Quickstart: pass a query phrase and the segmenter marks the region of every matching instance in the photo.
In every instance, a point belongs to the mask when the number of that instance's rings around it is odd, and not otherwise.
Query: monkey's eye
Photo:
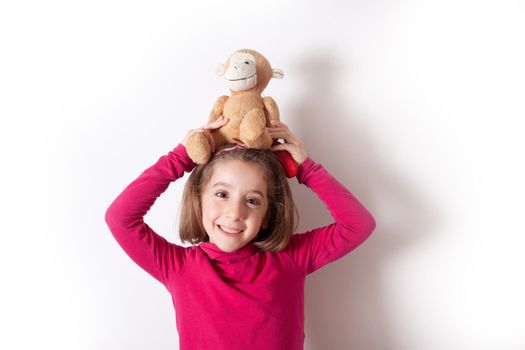
[[[249,61],[244,61],[245,64],[249,64]]]

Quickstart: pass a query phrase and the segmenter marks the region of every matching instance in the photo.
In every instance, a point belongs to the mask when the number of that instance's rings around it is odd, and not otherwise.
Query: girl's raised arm
[[[209,131],[225,123],[224,118],[201,128],[189,131],[183,142],[167,154],[160,157],[156,163],[141,173],[139,177],[126,187],[111,204],[107,210],[105,216],[106,223],[118,243],[133,260],[146,271],[166,286],[169,279],[169,274],[178,271],[183,264],[185,259],[186,249],[182,247],[169,242],[159,235],[144,222],[144,217],[159,196],[168,188],[169,184],[193,169],[195,164],[186,153],[185,142],[189,135],[198,132],[205,133],[207,138]]]
[[[294,261],[305,274],[311,273],[327,264],[336,260],[347,254],[366,240],[375,228],[375,220],[368,210],[341,184],[331,175],[327,171],[322,165],[317,163],[307,156],[302,143],[282,122],[277,122],[269,131],[273,138],[279,138],[285,140],[283,144],[274,147],[274,149],[283,149],[289,151],[299,165],[297,179],[301,183],[312,189],[328,208],[335,222],[329,225],[311,230],[303,234],[294,234],[286,250]]]
[[[312,273],[325,265],[342,257],[353,250],[368,238],[375,228],[375,220],[368,210],[342,185],[331,175],[327,172],[325,168],[308,157],[301,165],[298,170],[297,178],[299,182],[309,187],[324,203],[330,212],[335,222],[329,225],[311,230],[303,234],[294,234],[290,243],[289,250],[292,258],[306,274]]]

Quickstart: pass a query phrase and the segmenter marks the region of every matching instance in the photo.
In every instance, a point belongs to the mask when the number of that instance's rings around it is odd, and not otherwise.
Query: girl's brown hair
[[[181,241],[196,244],[210,241],[202,223],[201,194],[205,187],[211,179],[215,164],[220,161],[237,160],[252,162],[258,165],[261,169],[267,182],[268,209],[264,221],[268,223],[265,229],[261,228],[258,234],[251,242],[262,250],[274,252],[280,251],[287,246],[296,227],[296,220],[297,210],[294,204],[289,184],[281,164],[274,152],[270,150],[248,149],[235,149],[222,152],[217,152],[208,163],[199,165],[194,169],[185,185],[181,206],[181,213],[179,229]]]

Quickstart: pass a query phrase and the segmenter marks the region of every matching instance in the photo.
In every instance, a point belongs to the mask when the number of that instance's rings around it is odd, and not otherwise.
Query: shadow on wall
[[[377,226],[371,237],[360,247],[346,256],[307,276],[305,296],[305,349],[383,349],[399,349],[392,326],[397,317],[388,313],[395,308],[395,300],[389,295],[388,284],[393,282],[384,280],[390,262],[395,255],[403,254],[410,248],[428,238],[436,226],[437,216],[429,200],[418,193],[389,167],[387,159],[382,159],[380,150],[376,151],[373,144],[374,133],[358,122],[368,117],[354,113],[345,106],[352,105],[351,101],[340,102],[345,93],[337,90],[337,72],[342,69],[334,54],[312,54],[300,55],[309,59],[298,64],[300,70],[297,75],[303,78],[304,93],[291,107],[285,121],[297,126],[292,129],[303,141],[307,151],[312,158],[322,164],[368,208],[377,220]],[[294,196],[300,215],[300,228],[310,229],[333,222],[321,202],[315,195],[292,182]]]

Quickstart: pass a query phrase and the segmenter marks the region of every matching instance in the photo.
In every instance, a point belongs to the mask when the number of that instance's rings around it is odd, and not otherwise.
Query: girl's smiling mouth
[[[243,230],[236,229],[225,226],[218,225],[218,227],[222,232],[227,234],[230,235],[237,235],[243,232]]]

